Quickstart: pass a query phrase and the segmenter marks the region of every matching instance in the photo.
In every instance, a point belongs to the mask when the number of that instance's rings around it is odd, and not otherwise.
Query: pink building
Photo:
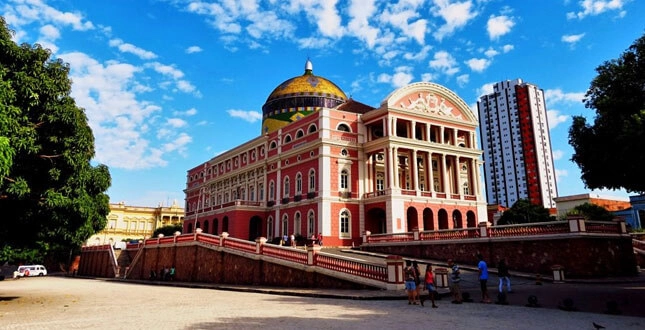
[[[185,234],[201,228],[203,232],[215,234],[226,232],[235,237],[253,240],[259,237],[271,238],[294,234],[308,237],[322,233],[326,246],[348,246],[361,243],[361,234],[369,230],[372,234],[407,232],[414,229],[429,230],[475,227],[481,221],[486,221],[486,202],[481,193],[479,168],[482,151],[477,148],[476,134],[477,120],[466,103],[448,88],[432,83],[414,83],[396,90],[386,97],[377,109],[351,99],[331,81],[313,74],[311,62],[307,61],[304,74],[285,81],[272,92],[263,107],[262,135],[190,169],[187,176]]]

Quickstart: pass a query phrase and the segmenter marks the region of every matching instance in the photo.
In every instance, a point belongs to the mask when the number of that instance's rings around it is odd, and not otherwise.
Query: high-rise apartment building
[[[494,85],[494,92],[480,97],[478,107],[480,130],[484,160],[484,173],[486,185],[487,204],[497,204],[510,207],[519,199],[527,199],[533,204],[542,205],[546,208],[555,208],[554,198],[557,197],[557,190],[544,94],[543,90],[534,85],[525,83],[520,79],[499,82]]]

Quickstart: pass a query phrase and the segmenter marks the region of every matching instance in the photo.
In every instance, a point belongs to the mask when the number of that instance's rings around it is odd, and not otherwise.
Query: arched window
[[[251,201],[255,201],[255,189],[252,185],[249,189],[249,200]]]
[[[274,236],[274,232],[273,219],[270,215],[267,221],[267,233],[268,239],[272,239]]]
[[[269,144],[269,149],[273,149],[277,148],[277,143],[275,141],[271,141],[270,146]]]
[[[304,131],[301,129],[299,129],[296,133],[296,138],[300,138],[304,136]]]
[[[315,192],[316,188],[316,176],[314,168],[309,171],[309,183],[308,192]]]
[[[301,214],[300,212],[296,212],[294,216],[294,234],[296,235],[300,235],[301,233]]]
[[[313,133],[317,131],[317,128],[315,124],[313,124],[309,126],[308,129],[308,133]]]
[[[264,187],[262,183],[258,185],[258,201],[263,201],[264,199]]]
[[[462,187],[463,189],[463,194],[466,195],[470,195],[470,193],[469,186],[467,182],[464,182]]]
[[[270,181],[269,186],[269,200],[275,200],[275,185],[273,181]]]
[[[282,237],[287,236],[289,235],[288,230],[288,215],[286,214],[283,215],[282,228]]]
[[[284,144],[291,142],[291,140],[292,140],[290,135],[286,135],[284,138]]]
[[[337,126],[337,130],[340,131],[347,132],[351,132],[351,130],[349,126],[346,124],[342,123]]]
[[[289,197],[290,195],[290,182],[289,177],[285,177],[284,180],[284,192],[283,197]]]
[[[301,195],[302,193],[302,175],[301,173],[297,173],[296,177],[295,188],[295,195]]]
[[[308,222],[307,233],[308,237],[312,237],[315,233],[314,210],[309,210],[308,215]]]
[[[340,189],[343,190],[348,190],[349,188],[348,184],[349,176],[347,169],[343,169],[340,174]]]
[[[350,214],[348,210],[344,209],[340,214],[340,236],[343,237],[350,237]]]

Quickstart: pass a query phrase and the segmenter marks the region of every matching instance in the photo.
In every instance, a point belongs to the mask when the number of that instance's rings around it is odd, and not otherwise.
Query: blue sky
[[[645,0],[551,0],[547,1],[449,0],[227,0],[223,1],[131,0],[88,1],[84,0],[0,0],[0,13],[15,32],[14,42],[40,44],[71,65],[72,95],[86,112],[97,142],[95,162],[108,165],[112,174],[111,201],[141,206],[167,205],[176,199],[183,206],[186,171],[197,165],[260,134],[261,108],[270,92],[283,81],[303,73],[307,57],[314,63],[314,74],[328,78],[356,100],[375,107],[392,91],[411,82],[430,81],[449,87],[475,109],[478,96],[492,91],[492,83],[516,77],[545,89],[557,178],[559,196],[587,193],[577,166],[570,161],[573,150],[567,140],[572,115],[594,116],[594,112],[584,108],[582,100],[599,64],[618,57],[645,32]],[[603,196],[629,196],[625,191],[596,191]]]

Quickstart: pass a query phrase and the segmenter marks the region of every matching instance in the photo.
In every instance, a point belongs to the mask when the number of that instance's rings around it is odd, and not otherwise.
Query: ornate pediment
[[[401,108],[413,111],[419,111],[431,114],[451,117],[457,119],[463,119],[462,112],[444,97],[433,92],[419,92],[407,95],[400,99],[397,103]]]

